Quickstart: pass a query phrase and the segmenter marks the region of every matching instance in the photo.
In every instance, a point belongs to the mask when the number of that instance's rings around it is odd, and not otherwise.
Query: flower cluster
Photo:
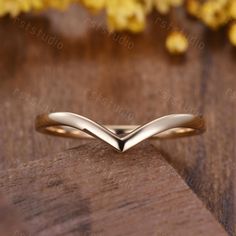
[[[7,14],[9,14],[13,16],[17,16],[19,13],[23,12],[36,11],[43,10],[43,9],[51,7],[60,9],[64,9],[71,3],[76,1],[73,0],[0,0],[0,16]]]
[[[146,16],[154,9],[163,14],[167,14],[174,7],[182,6],[188,13],[196,18],[209,27],[214,30],[226,25],[229,25],[228,37],[231,43],[236,46],[236,0],[158,0],[0,0],[0,16],[7,14],[14,16],[18,15],[20,12],[39,11],[49,7],[60,9],[64,9],[71,3],[79,3],[94,12],[105,11],[107,15],[108,26],[110,31],[119,31],[128,30],[136,33],[141,31],[144,29],[146,22]],[[171,52],[176,54],[185,52],[188,47],[188,42],[186,37],[180,32],[172,32],[168,37],[166,43],[167,49]]]
[[[209,0],[202,3],[201,4],[199,0],[189,0],[187,3],[187,9],[192,15],[196,17],[209,27],[213,29],[216,29],[226,24],[230,21],[234,19],[236,19],[236,0]]]
[[[189,13],[201,21],[207,26],[214,30],[215,30],[221,27],[229,24],[229,39],[231,43],[235,46],[236,46],[236,0],[213,0],[203,1],[203,2],[199,0],[188,0],[186,8]]]
[[[185,0],[81,0],[81,3],[85,5],[88,8],[97,11],[101,10],[105,10],[107,14],[108,20],[108,26],[111,31],[128,30],[134,32],[139,32],[143,30],[145,26],[146,22],[146,17],[155,7],[160,13],[167,14],[171,7],[176,7],[181,5]]]

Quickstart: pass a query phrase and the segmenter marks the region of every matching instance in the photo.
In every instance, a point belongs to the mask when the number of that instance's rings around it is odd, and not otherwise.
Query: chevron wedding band
[[[139,143],[151,137],[159,139],[168,138],[175,138],[199,134],[203,133],[205,130],[205,123],[203,117],[189,114],[172,114],[154,120],[142,126],[110,125],[103,126],[85,117],[73,113],[63,112],[55,112],[57,113],[52,113],[40,115],[36,118],[36,130],[42,133],[64,137],[77,138],[97,138],[110,145],[118,151],[123,152],[129,149]]]

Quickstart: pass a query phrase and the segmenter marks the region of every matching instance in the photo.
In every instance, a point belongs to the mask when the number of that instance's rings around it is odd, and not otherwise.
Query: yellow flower
[[[81,3],[86,7],[89,9],[93,10],[94,11],[98,11],[103,9],[104,7],[105,9],[106,0],[81,0]]]
[[[145,25],[145,5],[143,4],[138,0],[108,0],[106,4],[106,8],[108,17],[108,25],[111,31],[116,30],[120,31],[121,30],[129,30],[133,32],[138,32],[143,30]]]
[[[205,24],[214,29],[218,28],[218,27],[227,23],[229,19],[229,16],[226,9],[228,1],[226,0],[210,0],[212,1],[207,1],[204,3],[203,4],[201,9],[201,13],[200,17]]]
[[[42,8],[43,4],[43,1],[41,0],[0,0],[0,15],[11,14],[12,16],[16,16],[17,15],[21,12],[25,12],[29,11],[33,9],[38,9]]]
[[[229,14],[231,18],[236,19],[236,0],[231,0],[229,6]]]
[[[45,8],[51,7],[59,9],[64,9],[72,2],[76,2],[76,0],[0,0],[0,15],[11,14],[9,15],[15,16],[22,12],[27,12],[37,10],[41,10]]]
[[[209,27],[213,29],[215,29],[219,28],[219,27],[227,24],[233,16],[236,17],[236,0],[209,0],[202,2],[199,0],[188,0],[187,5],[187,11],[191,14],[198,18],[205,24]]]
[[[197,0],[188,0],[186,6],[188,13],[196,17],[199,17],[200,13],[201,6],[199,1]]]
[[[175,31],[171,33],[170,33],[167,38],[166,41],[166,47],[169,52],[170,53],[176,55],[182,54],[186,52],[188,48],[189,45],[188,40],[185,35],[180,32]]]
[[[154,4],[154,5],[160,13],[164,14],[168,13],[171,7],[177,7],[183,4],[184,0],[153,0]]]
[[[234,22],[230,27],[229,29],[228,36],[229,39],[232,44],[232,45],[236,46],[236,22]]]
[[[70,3],[77,2],[79,1],[77,0],[78,1],[74,0],[43,0],[45,9],[46,7],[55,8],[63,10],[67,8],[68,7]]]

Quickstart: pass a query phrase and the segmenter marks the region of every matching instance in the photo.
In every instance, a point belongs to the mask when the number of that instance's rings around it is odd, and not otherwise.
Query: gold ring
[[[109,144],[118,151],[123,152],[127,150],[146,139],[151,138],[163,139],[170,138],[175,138],[200,134],[205,131],[205,123],[203,117],[190,114],[172,114],[154,120],[142,126],[124,125],[109,125],[103,126],[85,117],[73,113],[65,112],[58,112],[54,113],[44,114],[36,117],[36,130],[42,133],[64,137],[77,138],[93,138],[95,137]]]

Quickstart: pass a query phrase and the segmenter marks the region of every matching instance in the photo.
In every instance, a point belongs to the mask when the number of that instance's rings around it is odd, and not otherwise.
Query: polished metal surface
[[[114,126],[116,125],[103,126],[85,117],[73,113],[65,112],[55,112],[57,113],[52,113],[41,115],[36,118],[36,130],[42,133],[65,137],[78,138],[91,138],[95,137],[110,145],[118,151],[123,152],[127,150],[146,139],[151,138],[163,139],[164,138],[174,138],[199,134],[205,132],[205,127],[204,120],[201,116],[197,116],[189,114],[173,114],[156,119],[142,126],[130,126],[122,125]]]

